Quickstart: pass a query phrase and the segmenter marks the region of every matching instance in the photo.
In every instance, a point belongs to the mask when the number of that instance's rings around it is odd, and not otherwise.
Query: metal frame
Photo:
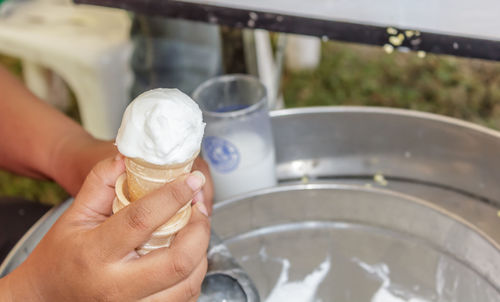
[[[301,34],[320,37],[324,40],[328,39],[342,41],[383,46],[390,43],[390,37],[395,35],[388,33],[387,27],[301,17],[297,16],[272,13],[261,11],[226,7],[172,0],[158,0],[154,1],[136,0],[75,0],[76,3],[89,4],[120,8],[149,15],[154,15],[191,20],[242,28],[265,29],[271,31]],[[457,56],[500,61],[500,41],[457,36],[425,32],[421,32],[404,40],[401,45],[392,45],[396,48],[401,47],[405,50],[422,51],[439,54],[445,54]],[[396,35],[412,29],[398,28]]]

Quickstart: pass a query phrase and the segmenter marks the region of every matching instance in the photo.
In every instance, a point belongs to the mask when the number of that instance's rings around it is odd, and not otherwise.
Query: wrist
[[[19,268],[14,271],[8,275],[0,279],[0,301],[10,302],[23,301],[44,301],[39,294],[39,289],[32,287],[32,281],[30,276],[22,276],[18,277],[19,273]]]
[[[50,171],[50,177],[53,179],[74,196],[78,191],[83,183],[87,175],[95,164],[99,161],[116,153],[116,149],[112,142],[99,140],[94,138],[85,132],[80,134],[74,135],[61,139],[60,143],[54,148],[53,156],[51,160]]]
[[[72,178],[74,174],[79,174],[77,162],[79,150],[83,149],[86,145],[90,144],[93,139],[92,137],[86,135],[86,133],[71,133],[60,138],[57,143],[53,148],[49,162],[48,172],[50,177],[51,178],[62,186],[67,190],[69,190],[66,182]]]

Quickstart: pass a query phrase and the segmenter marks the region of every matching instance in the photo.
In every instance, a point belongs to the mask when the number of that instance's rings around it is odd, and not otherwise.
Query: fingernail
[[[204,202],[203,190],[201,190],[197,192],[193,198],[192,204],[194,205],[195,204],[199,202]]]
[[[118,153],[115,157],[114,160],[117,161],[121,160],[123,158],[122,154]]]
[[[199,211],[203,214],[208,217],[208,212],[206,207],[204,203],[205,202],[199,202],[195,204],[197,205],[195,206],[197,206]]]
[[[199,171],[195,171],[191,173],[191,174],[186,180],[187,185],[194,191],[198,191],[204,185],[205,181],[205,176]]]

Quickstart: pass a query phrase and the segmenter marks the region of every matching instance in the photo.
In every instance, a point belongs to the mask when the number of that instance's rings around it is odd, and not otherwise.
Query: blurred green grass
[[[51,181],[36,180],[21,176],[5,171],[0,171],[0,196],[14,196],[29,200],[40,202],[44,204],[53,205],[59,204],[70,196],[58,185]]]
[[[282,86],[286,107],[345,105],[382,106],[411,109],[441,114],[462,119],[496,129],[500,129],[500,63],[427,54],[425,58],[419,58],[415,52],[403,53],[397,52],[386,54],[381,47],[365,46],[328,41],[322,43],[322,56],[320,65],[316,70],[284,73]],[[24,177],[20,177],[4,171],[0,171],[0,195],[17,196],[50,204],[57,204],[69,196],[54,182],[32,180]],[[241,47],[231,46],[226,43],[224,53],[230,58],[225,65],[231,65],[233,70],[242,71]],[[0,56],[0,63],[6,66],[20,77],[22,70],[18,60]],[[71,116],[78,116],[73,108]],[[234,34],[230,32],[226,36]]]
[[[365,46],[334,42],[328,42],[322,44],[322,56],[320,66],[316,70],[291,73],[286,71],[283,82],[284,101],[287,107],[294,107],[324,105],[348,105],[381,106],[411,109],[441,114],[469,121],[500,130],[500,63],[488,61],[427,54],[424,58],[419,58],[415,52],[387,54],[381,47]]]

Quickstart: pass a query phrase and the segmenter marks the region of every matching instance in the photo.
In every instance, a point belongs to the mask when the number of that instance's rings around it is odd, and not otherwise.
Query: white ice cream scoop
[[[197,104],[188,96],[177,89],[158,88],[143,93],[133,100],[126,109],[116,140],[116,144],[120,153],[130,158],[138,158],[155,165],[171,165],[185,162],[194,156],[199,150],[204,131],[205,125],[202,119],[202,113]]]

